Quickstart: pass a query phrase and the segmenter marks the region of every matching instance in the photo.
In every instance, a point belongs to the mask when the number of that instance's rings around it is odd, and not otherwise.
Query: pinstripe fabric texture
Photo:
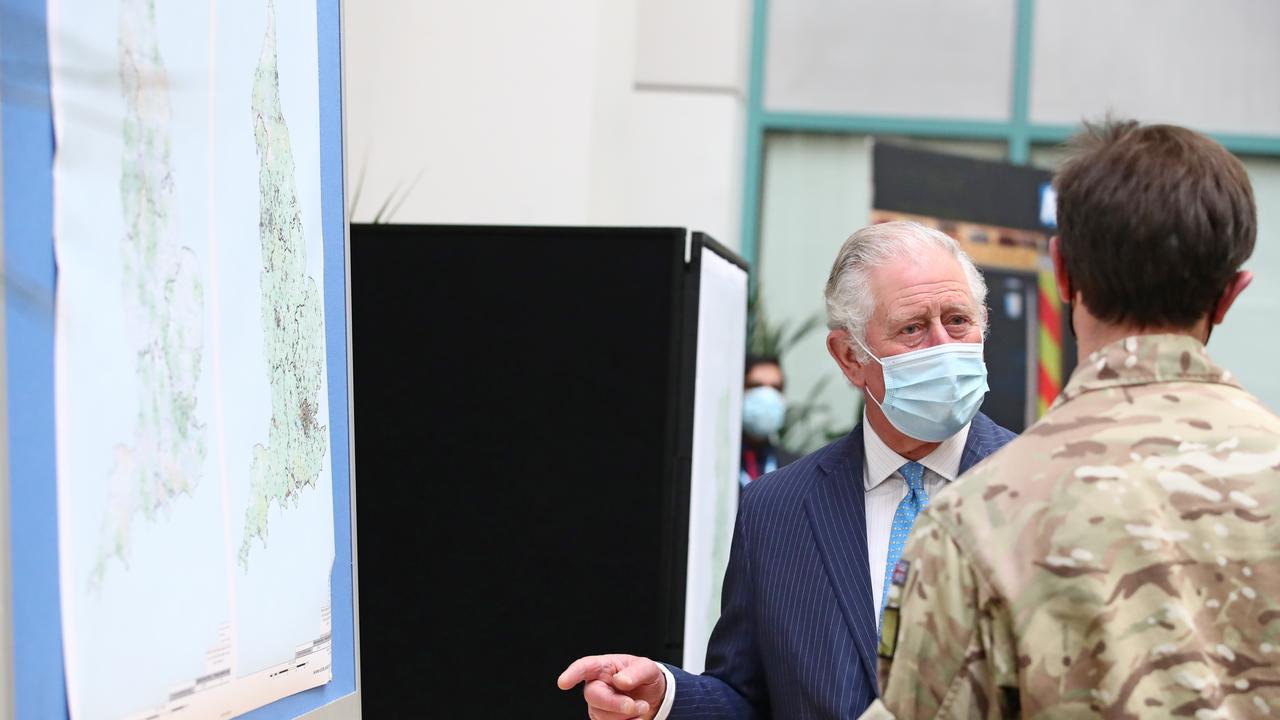
[[[870,579],[865,528],[862,429],[860,425],[846,437],[747,485],[742,499],[722,595],[722,614],[708,646],[705,674],[696,676],[671,666],[676,692],[670,720],[841,720],[858,717],[877,695],[875,649],[878,633]],[[980,414],[973,421],[960,463],[962,472],[1015,437]]]

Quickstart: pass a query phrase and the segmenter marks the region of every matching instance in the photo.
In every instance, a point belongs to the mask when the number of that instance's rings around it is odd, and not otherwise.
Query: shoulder
[[[1232,464],[1250,465],[1251,458],[1280,457],[1280,420],[1247,392],[1227,385],[1197,382],[1164,382],[1124,387],[1123,392],[1090,391],[1059,405],[1017,437],[1006,441],[1001,450],[988,455],[935,497],[926,511],[989,573],[1008,560],[1000,549],[1019,546],[1040,537],[1048,544],[1033,550],[1044,557],[1056,554],[1053,528],[1080,529],[1072,538],[1086,538],[1101,532],[1090,523],[1140,507],[1140,497],[1099,506],[1110,493],[1138,482],[1154,482],[1145,498],[1167,502],[1169,478],[1160,484],[1158,470],[1177,470],[1180,476],[1198,468],[1207,477],[1219,476]],[[984,431],[999,427],[987,420]]]
[[[935,496],[925,512],[937,530],[968,552],[980,555],[986,548],[999,546],[979,541],[996,533],[1018,533],[1013,525],[1021,519],[1020,513],[1003,512],[1005,505],[1021,507],[1020,499],[1027,490],[1024,483],[1035,471],[1042,470],[1048,454],[1032,462],[1030,456],[1040,457],[1041,450],[1027,447],[1036,444],[1024,433],[1021,437],[982,414],[973,419],[965,452],[975,454],[974,465]]]
[[[974,419],[974,430],[999,443],[1000,452],[988,456],[964,474],[959,490],[967,495],[985,495],[1004,484],[1027,486],[1033,484],[1057,486],[1075,476],[1077,471],[1099,466],[1128,463],[1135,455],[1143,457],[1160,448],[1192,447],[1197,442],[1219,442],[1229,437],[1273,439],[1280,437],[1280,419],[1251,394],[1235,386],[1198,382],[1167,382],[1121,388],[1116,395],[1104,390],[1086,393],[1056,407],[1016,437],[982,415]]]
[[[1042,477],[1047,464],[1061,461],[1054,456],[1058,449],[1058,442],[1048,442],[1034,433],[1039,423],[1034,424],[1020,436],[997,424],[985,415],[978,414],[972,423],[967,451],[977,454],[974,464],[938,495],[930,506],[938,521],[957,537],[966,535],[963,523],[954,512],[968,504],[966,520],[976,520],[975,514],[988,515],[979,511],[979,507],[994,499],[1016,502],[1031,476]],[[995,528],[983,527],[987,532]]]
[[[1233,426],[1271,434],[1280,434],[1280,417],[1259,399],[1244,388],[1232,385],[1214,384],[1207,384],[1202,388],[1195,388],[1205,401],[1201,407],[1194,410],[1209,419],[1230,420]],[[1160,398],[1168,403],[1169,395],[1164,395]],[[1192,426],[1197,430],[1206,430],[1207,428]]]
[[[992,453],[1018,437],[1017,434],[999,425],[982,413],[978,413],[974,418],[970,427],[972,441],[979,441],[989,446]]]

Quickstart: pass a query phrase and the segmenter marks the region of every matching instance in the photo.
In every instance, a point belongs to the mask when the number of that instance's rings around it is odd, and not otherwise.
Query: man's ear
[[[1253,274],[1249,271],[1237,271],[1227,285],[1222,295],[1217,302],[1209,319],[1212,324],[1222,324],[1226,314],[1240,294],[1246,289],[1253,279]]]
[[[864,364],[858,360],[850,334],[846,330],[840,329],[830,330],[827,339],[827,349],[840,368],[842,373],[855,387],[864,388],[866,383],[865,376],[866,370]]]
[[[1051,238],[1049,247],[1059,298],[1063,303],[1070,303],[1074,301],[1074,294],[1064,259],[1061,253],[1059,237],[1055,235]]]

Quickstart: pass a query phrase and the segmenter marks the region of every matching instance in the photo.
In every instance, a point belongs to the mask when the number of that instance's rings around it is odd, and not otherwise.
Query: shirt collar
[[[871,426],[864,413],[862,427],[865,463],[864,490],[869,492],[890,477],[909,461],[888,447]],[[954,481],[958,477],[960,464],[970,427],[968,422],[961,430],[941,443],[929,454],[917,462],[929,469],[949,482]]]
[[[1213,362],[1209,357],[1203,344],[1191,336],[1179,334],[1153,334],[1132,336],[1113,342],[1094,352],[1075,369],[1069,381],[1053,404],[1056,407],[1086,392],[1108,388],[1164,382],[1202,382],[1223,384],[1239,387],[1229,371]]]

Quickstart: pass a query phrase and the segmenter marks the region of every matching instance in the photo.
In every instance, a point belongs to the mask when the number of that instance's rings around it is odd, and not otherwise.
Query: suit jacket
[[[743,494],[722,594],[722,614],[709,641],[705,674],[696,676],[672,667],[676,690],[670,720],[785,720],[796,719],[833,720],[858,717],[877,696],[877,622],[869,573],[865,515],[863,430],[860,424],[847,436],[749,484]],[[972,421],[959,468],[962,473],[1012,439],[1015,435],[979,413]]]

